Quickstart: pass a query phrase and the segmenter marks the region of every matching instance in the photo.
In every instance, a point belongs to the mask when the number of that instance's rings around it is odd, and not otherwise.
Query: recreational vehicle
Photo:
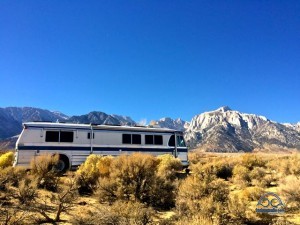
[[[153,127],[140,127],[120,126],[104,125],[82,124],[61,123],[41,122],[29,122],[23,124],[23,129],[17,141],[14,165],[29,167],[31,160],[36,156],[47,153],[52,154],[59,154],[59,159],[58,170],[65,171],[72,167],[76,167],[83,163],[90,154],[108,155],[115,156],[123,154],[130,154],[134,152],[140,152],[154,155],[171,154],[180,159],[185,167],[188,165],[187,148],[181,131],[163,128]]]

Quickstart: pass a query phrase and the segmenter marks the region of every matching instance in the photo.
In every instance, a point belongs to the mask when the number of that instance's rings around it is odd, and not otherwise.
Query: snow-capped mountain
[[[160,119],[157,121],[154,120],[149,123],[152,125],[158,125],[158,126],[172,129],[179,130],[183,131],[186,130],[189,125],[189,123],[179,118],[174,120],[168,117]]]
[[[180,119],[172,119],[167,117],[156,121],[151,121],[149,124],[184,131],[185,137],[190,149],[197,148],[205,151],[226,152],[230,152],[262,150],[267,150],[274,151],[274,149],[283,150],[296,149],[300,151],[300,122],[296,124],[283,124],[272,121],[263,116],[252,114],[242,113],[238,111],[232,110],[228,107],[221,107],[219,109],[197,115],[189,123]],[[10,138],[20,133],[22,129],[22,122],[33,121],[50,121],[54,122],[59,121],[78,123],[110,124],[117,125],[136,125],[137,123],[127,116],[111,115],[101,112],[94,111],[84,115],[68,117],[67,115],[56,111],[52,112],[47,110],[29,107],[8,107],[6,108],[0,108],[0,140],[5,139],[0,142],[0,147],[12,146],[16,140],[16,137]]]
[[[194,117],[185,132],[185,137],[190,146],[194,148],[199,148],[206,151],[227,152],[248,151],[252,151],[255,149],[262,149],[269,148],[270,146],[282,149],[290,149],[295,148],[300,150],[300,133],[297,125],[294,126],[282,124],[271,121],[265,117],[252,114],[241,113],[237,111],[232,110],[228,107],[222,107],[214,111],[203,113]]]

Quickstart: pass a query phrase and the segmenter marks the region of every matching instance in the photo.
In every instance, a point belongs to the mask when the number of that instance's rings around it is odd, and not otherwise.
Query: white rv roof
[[[103,125],[83,124],[63,123],[42,122],[27,122],[22,124],[26,129],[26,127],[47,128],[60,128],[81,129],[85,129],[102,130],[119,130],[134,131],[155,132],[168,132],[166,133],[182,132],[177,130],[172,129],[155,127],[147,127],[133,126]]]

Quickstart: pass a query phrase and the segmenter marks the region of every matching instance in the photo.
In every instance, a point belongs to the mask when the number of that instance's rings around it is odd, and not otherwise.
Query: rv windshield
[[[186,146],[183,136],[177,136],[177,146],[180,147],[186,147]]]

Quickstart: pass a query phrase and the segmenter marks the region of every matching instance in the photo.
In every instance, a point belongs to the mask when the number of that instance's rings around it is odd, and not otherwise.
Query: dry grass
[[[75,181],[74,171],[59,178],[58,187],[56,192],[38,188],[30,180],[34,176],[24,171],[18,171],[9,167],[4,170],[0,171],[0,179],[9,180],[10,186],[0,190],[0,197],[1,207],[0,220],[5,218],[4,214],[12,217],[8,224],[17,224],[18,219],[23,224],[32,224],[36,222],[41,222],[47,220],[44,214],[55,222],[60,207],[62,207],[57,224],[59,225],[76,224],[159,224],[163,225],[210,224],[220,225],[224,224],[268,224],[281,225],[300,224],[299,197],[298,155],[277,155],[255,154],[251,155],[231,154],[201,154],[193,159],[192,174],[184,178],[179,179],[175,176],[173,162],[163,166],[164,173],[159,173],[159,161],[144,155],[138,156],[134,160],[129,158],[111,159],[107,158],[100,164],[95,164],[100,174],[98,178],[100,186],[102,185],[113,191],[114,196],[108,196],[108,199],[101,198],[105,201],[99,201],[99,196],[94,195],[86,196],[76,196],[77,187],[71,187],[69,181]],[[269,191],[277,193],[289,208],[284,214],[271,216],[264,214],[255,213],[256,203],[262,194]],[[144,199],[148,200],[148,196],[155,200],[168,196],[168,200],[176,201],[176,207],[164,212],[163,205],[156,205],[154,209],[148,206],[153,203],[143,204]],[[248,185],[242,186],[238,185],[240,180],[246,180]],[[247,173],[240,172],[240,168],[246,169]],[[121,199],[119,193],[126,194]],[[180,183],[178,191],[176,183]],[[167,186],[162,177],[167,180]],[[149,185],[154,180],[153,187]],[[64,197],[65,192],[70,194]],[[174,161],[169,159],[164,162]],[[143,189],[135,189],[139,186]],[[109,197],[114,198],[110,202]],[[129,192],[131,197],[127,198]],[[146,181],[147,186],[143,186]],[[37,206],[42,212],[38,211]]]

